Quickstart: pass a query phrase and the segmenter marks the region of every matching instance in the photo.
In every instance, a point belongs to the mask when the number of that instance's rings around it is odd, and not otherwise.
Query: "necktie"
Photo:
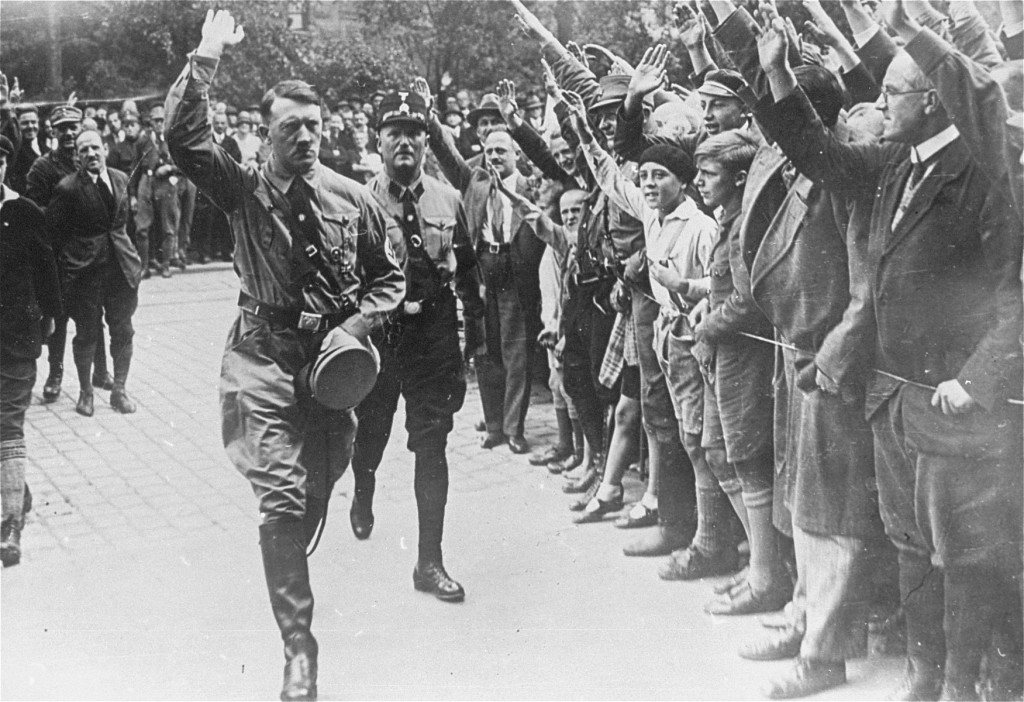
[[[490,220],[492,238],[495,243],[504,243],[504,204],[496,185],[492,182],[488,200],[488,209]]]
[[[422,239],[419,215],[416,209],[416,196],[410,189],[406,189],[402,195],[401,200],[403,209],[402,216],[405,229],[408,234],[408,239],[411,245],[417,248],[422,247],[423,243]]]
[[[927,169],[927,164],[923,162],[912,162],[912,167],[904,188],[902,196],[891,226],[894,230],[905,215],[907,209],[923,179]]]
[[[116,205],[113,195],[103,178],[99,177],[97,180],[97,186],[109,216],[113,217],[115,213]]]

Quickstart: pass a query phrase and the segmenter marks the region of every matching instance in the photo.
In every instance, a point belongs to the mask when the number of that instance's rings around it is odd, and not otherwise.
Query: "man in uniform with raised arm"
[[[167,139],[174,162],[229,218],[235,243],[234,264],[240,278],[239,314],[228,336],[221,374],[222,434],[230,459],[250,482],[261,509],[260,544],[271,605],[283,639],[286,660],[281,700],[317,698],[317,643],[310,630],[313,606],[306,549],[319,523],[334,482],[349,462],[355,430],[354,412],[328,409],[295,385],[297,379],[323,348],[350,336],[363,343],[402,299],[405,279],[387,240],[386,216],[365,188],[326,169],[316,160],[322,131],[321,98],[309,84],[295,80],[282,81],[269,90],[261,101],[261,134],[270,142],[271,156],[260,168],[240,165],[214,142],[208,116],[208,93],[222,52],[245,37],[228,12],[207,13],[200,44],[167,98]]]
[[[388,441],[399,395],[405,398],[409,450],[415,454],[415,489],[419,526],[418,559],[413,578],[415,589],[431,593],[442,601],[457,602],[466,597],[461,585],[448,576],[443,565],[441,547],[448,487],[447,438],[453,427],[452,417],[462,406],[466,390],[464,369],[459,347],[455,292],[462,301],[465,318],[467,357],[474,356],[483,342],[483,303],[473,247],[459,192],[422,172],[427,141],[428,107],[420,93],[403,91],[386,95],[378,112],[377,139],[385,170],[367,185],[396,226],[389,230],[407,277],[407,294],[401,309],[373,339],[381,353],[382,368],[373,390],[356,409],[359,422],[353,459],[355,494],[350,517],[356,538],[367,538],[373,525],[372,503],[376,472]]]

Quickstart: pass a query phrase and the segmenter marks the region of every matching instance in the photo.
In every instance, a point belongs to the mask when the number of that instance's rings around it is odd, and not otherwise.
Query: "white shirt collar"
[[[926,140],[920,144],[911,147],[911,161],[914,163],[925,163],[944,148],[958,139],[960,134],[955,125],[950,125],[945,129]]]
[[[507,177],[502,180],[503,184],[508,190],[512,192],[516,192],[516,187],[518,180],[519,173],[517,168],[514,168],[511,174]]]
[[[113,193],[112,183],[111,183],[108,172],[106,168],[101,170],[99,175],[93,173],[89,171],[85,171],[89,176],[94,184],[96,184],[98,179],[102,179],[107,186],[111,193]]]
[[[666,216],[664,221],[666,222],[672,219],[687,220],[691,218],[697,210],[696,203],[687,196],[679,206]]]
[[[21,196],[11,188],[5,185],[0,185],[0,193],[2,193],[2,198],[0,198],[0,203],[12,201],[17,199]]]

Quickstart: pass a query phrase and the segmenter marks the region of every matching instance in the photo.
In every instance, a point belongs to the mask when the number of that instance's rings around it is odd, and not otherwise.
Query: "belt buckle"
[[[298,329],[306,331],[318,331],[323,315],[304,311],[300,313],[298,323]]]
[[[501,251],[501,244],[497,242],[489,242],[489,252],[493,255],[498,255]]]

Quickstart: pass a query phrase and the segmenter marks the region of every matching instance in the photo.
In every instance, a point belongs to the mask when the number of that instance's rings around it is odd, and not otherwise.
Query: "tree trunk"
[[[566,42],[574,39],[575,27],[575,22],[577,14],[576,4],[574,0],[558,0],[555,5],[554,9],[554,13],[556,24],[556,29],[555,34],[558,40],[564,45]]]
[[[47,4],[48,64],[48,77],[46,93],[55,99],[63,98],[62,61],[62,55],[60,29],[60,22],[57,3],[52,1]]]

